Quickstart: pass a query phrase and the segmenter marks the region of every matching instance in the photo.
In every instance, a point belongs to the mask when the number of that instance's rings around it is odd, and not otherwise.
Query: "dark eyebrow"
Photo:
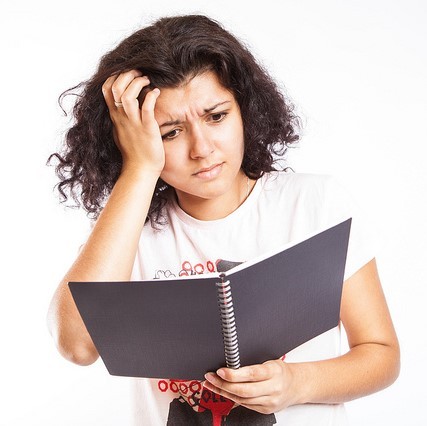
[[[219,103],[218,103],[211,107],[203,109],[206,114],[214,110],[218,107],[224,104],[232,102],[229,100],[227,100]],[[173,121],[168,121],[164,123],[159,126],[160,128],[165,127],[178,125],[183,123],[182,122],[181,120],[171,120]]]
[[[224,101],[217,104],[209,108],[204,109],[205,113],[211,112],[212,111],[216,109],[217,107],[222,105],[226,103],[230,103],[232,101],[226,100],[228,101]]]
[[[161,128],[163,127],[174,126],[182,123],[182,121],[180,120],[174,120],[172,121],[168,121],[164,123],[159,126]]]

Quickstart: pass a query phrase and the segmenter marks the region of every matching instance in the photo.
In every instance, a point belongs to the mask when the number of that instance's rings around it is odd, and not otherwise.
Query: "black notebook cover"
[[[217,287],[220,273],[175,279],[131,282],[70,282],[69,287],[88,331],[110,374],[122,376],[185,379],[203,379],[205,373],[226,366],[224,343]],[[257,364],[279,357],[312,338],[337,326],[339,322],[341,296],[351,219],[341,223],[282,251],[259,261],[242,264],[225,273],[224,279],[230,282],[241,365]]]

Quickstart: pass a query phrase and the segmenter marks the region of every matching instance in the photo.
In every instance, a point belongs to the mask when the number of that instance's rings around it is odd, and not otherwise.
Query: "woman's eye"
[[[180,130],[179,129],[175,129],[170,132],[162,136],[162,139],[172,139],[178,136],[180,132]]]
[[[228,113],[222,112],[220,113],[216,113],[211,115],[210,118],[212,122],[219,122],[223,120],[227,114]]]

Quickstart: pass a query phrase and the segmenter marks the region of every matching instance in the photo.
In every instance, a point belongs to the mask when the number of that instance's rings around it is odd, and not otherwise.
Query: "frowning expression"
[[[160,128],[164,144],[166,160],[161,178],[175,188],[181,207],[185,208],[190,203],[199,203],[205,200],[231,201],[238,198],[243,184],[246,178],[241,170],[244,148],[243,124],[239,106],[233,94],[223,86],[214,72],[206,72],[196,76],[184,85],[174,88],[163,88],[155,106],[155,116]]]

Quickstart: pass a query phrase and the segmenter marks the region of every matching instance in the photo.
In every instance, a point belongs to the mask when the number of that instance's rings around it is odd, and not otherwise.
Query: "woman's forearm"
[[[258,365],[246,366],[236,370],[225,368],[220,369],[215,373],[207,373],[204,385],[208,389],[252,410],[267,414],[277,412],[290,406],[308,403],[318,403],[329,404],[342,403],[369,394],[387,387],[396,379],[399,372],[399,346],[368,343],[353,348],[345,355],[330,360],[301,363],[288,363],[281,360],[274,360]]]
[[[155,174],[133,170],[123,172],[116,184],[102,213],[97,221],[91,234],[76,260],[59,285],[52,299],[48,314],[48,327],[61,354],[72,362],[83,365],[91,364],[98,358],[98,354],[77,310],[68,287],[68,281],[129,281],[141,232],[145,222],[154,189],[158,178]]]
[[[288,364],[292,373],[294,388],[291,392],[296,398],[293,404],[312,403],[343,403],[367,395],[385,388],[393,383],[398,376],[400,368],[400,360],[399,347],[396,341],[396,345],[387,345],[376,343],[365,343],[352,348],[349,352],[336,358],[322,361],[302,363]]]

